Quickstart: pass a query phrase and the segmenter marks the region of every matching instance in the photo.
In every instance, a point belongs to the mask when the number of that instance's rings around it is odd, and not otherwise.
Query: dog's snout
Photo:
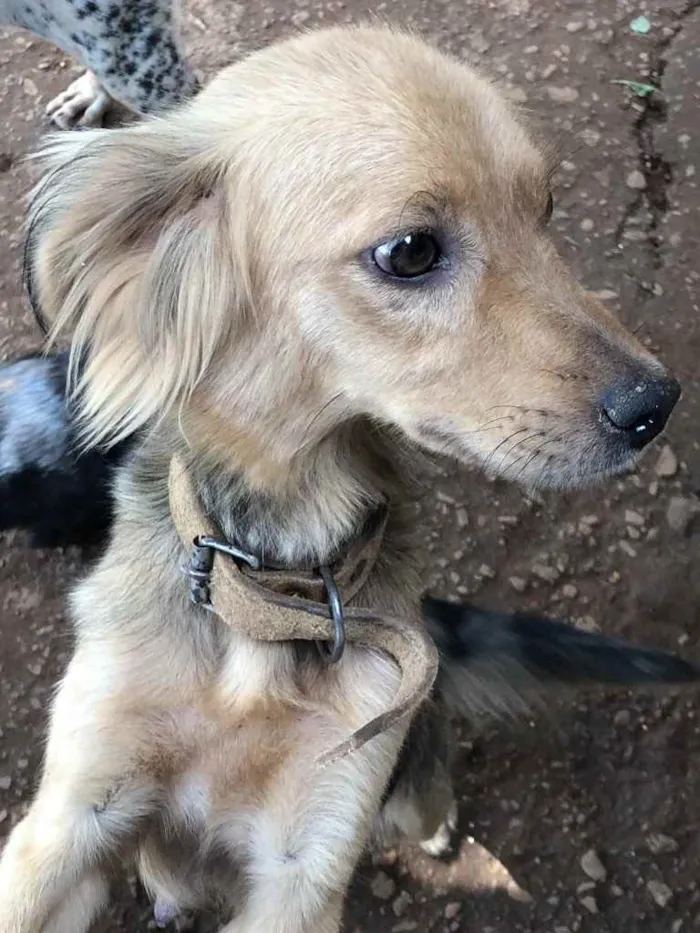
[[[614,429],[623,432],[631,448],[641,450],[662,431],[681,394],[681,387],[673,377],[643,377],[628,379],[612,386],[605,392],[601,400],[601,411],[604,418]]]

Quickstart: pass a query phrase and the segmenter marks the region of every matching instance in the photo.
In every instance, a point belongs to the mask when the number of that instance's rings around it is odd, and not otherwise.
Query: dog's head
[[[481,462],[493,470],[528,483],[573,485],[625,467],[662,428],[679,395],[679,386],[600,304],[574,281],[551,244],[546,228],[552,206],[546,160],[501,95],[472,71],[414,38],[385,29],[356,28],[312,33],[254,55],[220,74],[194,101],[164,118],[130,128],[65,137],[49,146],[50,167],[35,196],[29,255],[34,293],[42,311],[58,330],[69,328],[85,363],[83,407],[93,436],[116,435],[175,412],[189,441],[239,465],[286,464],[345,421],[363,416],[396,426],[423,446]]]

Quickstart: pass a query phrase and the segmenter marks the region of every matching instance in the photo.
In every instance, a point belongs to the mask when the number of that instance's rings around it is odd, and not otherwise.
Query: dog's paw
[[[114,102],[113,98],[108,94],[91,71],[87,72],[70,84],[68,88],[49,103],[46,109],[46,114],[59,129],[67,130],[80,127],[100,126]]]
[[[424,840],[419,844],[421,849],[427,854],[434,858],[438,858],[445,855],[451,849],[452,835],[457,827],[457,805],[453,803],[444,820],[439,827],[437,831],[430,839]]]

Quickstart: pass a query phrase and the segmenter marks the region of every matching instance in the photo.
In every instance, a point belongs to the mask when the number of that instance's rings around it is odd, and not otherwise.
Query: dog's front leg
[[[262,807],[247,820],[247,897],[237,916],[220,933],[336,933],[340,928],[345,894],[354,869],[365,847],[389,775],[396,760],[405,729],[401,726],[379,736],[348,757],[326,767],[319,766],[314,760],[320,750],[307,733],[298,744],[298,751],[282,766],[267,791]]]
[[[143,730],[135,713],[125,715],[124,701],[108,695],[109,672],[105,671],[104,656],[93,657],[90,650],[79,649],[69,668],[53,709],[44,773],[37,796],[24,820],[13,830],[0,860],[0,933],[84,933],[108,898],[105,868],[136,830],[137,822],[152,809],[156,795],[153,782],[140,776],[133,763],[142,743]]]

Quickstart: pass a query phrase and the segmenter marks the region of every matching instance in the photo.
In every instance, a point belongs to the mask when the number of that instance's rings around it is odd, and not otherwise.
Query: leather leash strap
[[[266,571],[244,572],[231,557],[216,552],[210,576],[210,608],[226,623],[258,641],[333,641],[334,633],[328,604],[307,596],[294,595],[294,591],[308,593],[307,571]],[[429,694],[438,671],[438,654],[432,639],[423,628],[368,609],[345,606],[343,611],[346,641],[386,651],[399,665],[401,680],[390,708],[365,724],[337,746],[322,754],[317,761],[324,766],[350,754],[412,712]],[[181,459],[174,456],[170,463],[169,486],[170,510],[176,528],[185,548],[190,551],[199,536],[220,534],[203,511],[188,472]],[[380,532],[358,548],[359,555],[352,546],[335,579],[342,587],[345,600],[358,593],[371,570],[381,542]],[[324,592],[315,583],[315,592]]]

